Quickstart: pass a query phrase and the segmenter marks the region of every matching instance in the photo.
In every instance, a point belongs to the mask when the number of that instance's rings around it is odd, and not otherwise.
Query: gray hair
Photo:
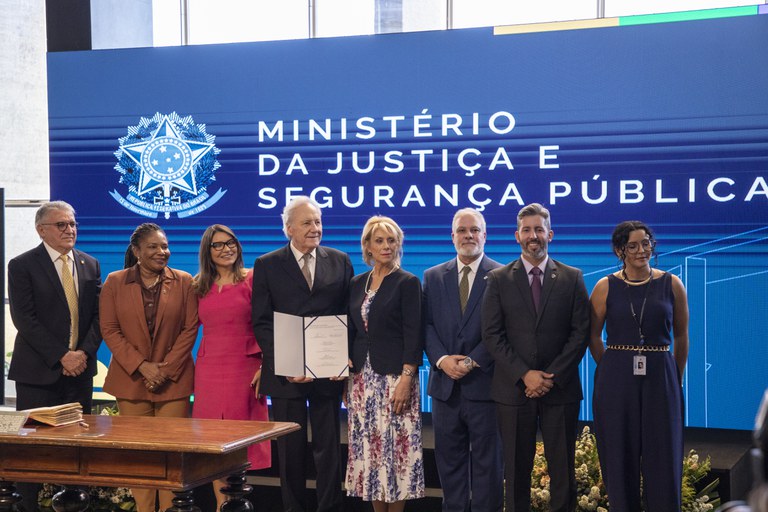
[[[549,210],[540,204],[538,203],[532,203],[519,210],[517,217],[517,227],[519,231],[523,217],[538,215],[542,217],[547,231],[551,231],[551,223]]]
[[[308,204],[315,207],[322,217],[322,211],[320,205],[314,200],[307,196],[295,196],[284,208],[281,217],[283,224],[283,231],[287,239],[290,239],[287,228],[291,220],[295,209],[303,205]]]
[[[473,208],[464,208],[457,211],[453,217],[452,226],[452,232],[455,232],[458,223],[461,217],[465,215],[473,215],[479,222],[482,232],[486,232],[486,222],[482,213],[477,210]]]
[[[56,210],[64,210],[69,212],[75,217],[75,211],[73,207],[69,204],[63,201],[51,201],[47,202],[40,206],[35,215],[35,225],[36,227],[42,224],[44,219],[49,212]]]

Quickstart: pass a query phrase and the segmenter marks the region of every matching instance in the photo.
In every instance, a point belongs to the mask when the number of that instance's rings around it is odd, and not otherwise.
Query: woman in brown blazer
[[[126,269],[109,274],[100,295],[100,325],[103,337],[112,354],[111,360],[103,389],[117,398],[120,414],[128,416],[188,417],[189,413],[189,398],[193,388],[194,365],[191,354],[198,332],[197,299],[192,287],[192,275],[166,266],[170,255],[166,235],[157,224],[144,223],[134,231],[126,258]],[[156,501],[155,490],[132,489],[138,512],[155,512]],[[172,492],[160,491],[160,510],[171,508]]]

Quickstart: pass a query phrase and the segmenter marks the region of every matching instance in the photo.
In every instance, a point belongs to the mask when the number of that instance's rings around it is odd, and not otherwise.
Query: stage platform
[[[745,500],[752,485],[752,473],[749,451],[752,446],[752,431],[718,429],[689,428],[685,429],[685,453],[692,449],[696,450],[702,460],[710,456],[712,471],[704,485],[716,477],[720,479],[718,491],[724,503],[730,500]],[[434,458],[434,434],[431,422],[431,415],[426,414],[423,421],[424,462],[425,466],[426,498],[409,502],[406,507],[406,512],[439,512],[442,496]],[[272,468],[248,473],[248,481],[254,488],[251,496],[259,511],[279,512],[283,510],[280,494],[278,471],[276,465]],[[214,501],[211,488],[196,489],[196,500],[203,511],[214,510]],[[345,498],[346,510],[353,512],[370,510],[369,506],[354,498]],[[314,480],[315,468],[310,456],[306,463],[310,474],[308,497],[310,502],[314,501]],[[346,420],[342,419],[342,437],[346,440]],[[6,403],[0,407],[13,410],[13,404]],[[273,442],[273,461],[278,460]],[[591,423],[585,423],[580,426],[587,425],[591,427]]]
[[[751,431],[743,431],[694,428],[685,429],[685,453],[692,449],[696,450],[702,460],[709,456],[711,460],[712,470],[705,484],[715,478],[721,479],[718,489],[723,503],[730,500],[745,499],[751,487],[752,480],[749,453],[752,444]],[[423,430],[425,477],[427,490],[425,498],[408,502],[405,511],[410,512],[439,512],[442,495],[434,459],[434,437],[430,417],[426,414]],[[276,467],[265,470],[248,473],[248,481],[254,488],[252,499],[258,510],[279,512],[283,510]],[[370,511],[370,505],[353,498],[345,498],[345,510],[351,512]],[[213,501],[211,489],[201,489],[196,492],[196,497],[204,511],[209,509],[202,506]],[[314,502],[314,480],[308,480],[308,500]],[[314,463],[310,460],[306,460],[309,471],[314,476]],[[346,439],[346,430],[343,423],[343,438]],[[276,454],[273,446],[273,460],[276,460]]]

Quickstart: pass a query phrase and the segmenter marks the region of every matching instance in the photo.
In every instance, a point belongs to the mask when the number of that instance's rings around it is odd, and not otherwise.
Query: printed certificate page
[[[306,373],[308,377],[321,378],[349,376],[348,359],[348,342],[347,319],[346,315],[329,315],[331,316],[305,317],[304,342]]]

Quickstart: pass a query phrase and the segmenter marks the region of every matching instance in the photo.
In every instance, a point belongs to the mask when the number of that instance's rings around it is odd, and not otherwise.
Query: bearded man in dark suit
[[[93,377],[97,371],[97,351],[102,340],[99,328],[98,303],[101,281],[99,262],[87,254],[74,248],[77,236],[77,225],[73,207],[62,201],[53,201],[40,206],[35,215],[35,227],[42,241],[40,245],[12,259],[8,265],[8,287],[10,311],[17,333],[8,378],[16,383],[16,410],[80,402],[86,415],[91,412],[93,385]],[[37,484],[19,485],[27,512],[37,510]]]
[[[551,511],[556,512],[573,511],[576,506],[576,488],[574,464],[578,414],[582,393],[578,367],[587,347],[589,328],[588,296],[581,271],[548,257],[548,246],[554,234],[551,228],[549,211],[538,203],[533,203],[519,210],[515,237],[522,250],[522,258],[489,273],[482,313],[483,342],[495,360],[495,371],[491,391],[492,397],[496,403],[505,462],[505,511],[510,512],[526,512],[530,510],[531,473],[535,451],[537,428],[541,428],[550,478]]]
[[[317,491],[318,511],[342,510],[340,450],[340,401],[343,382],[326,379],[312,379],[301,376],[285,377],[275,375],[274,346],[281,341],[274,338],[274,311],[303,317],[347,314],[350,281],[354,273],[348,254],[334,249],[320,246],[322,235],[321,209],[310,197],[300,196],[294,198],[285,208],[282,215],[284,233],[290,242],[285,246],[260,257],[254,263],[252,300],[254,333],[263,353],[263,364],[260,381],[260,391],[271,396],[273,420],[294,422],[302,426],[300,430],[278,439],[278,459],[284,511],[301,512],[305,511],[307,428],[308,412],[312,427],[312,447],[317,475]]]

